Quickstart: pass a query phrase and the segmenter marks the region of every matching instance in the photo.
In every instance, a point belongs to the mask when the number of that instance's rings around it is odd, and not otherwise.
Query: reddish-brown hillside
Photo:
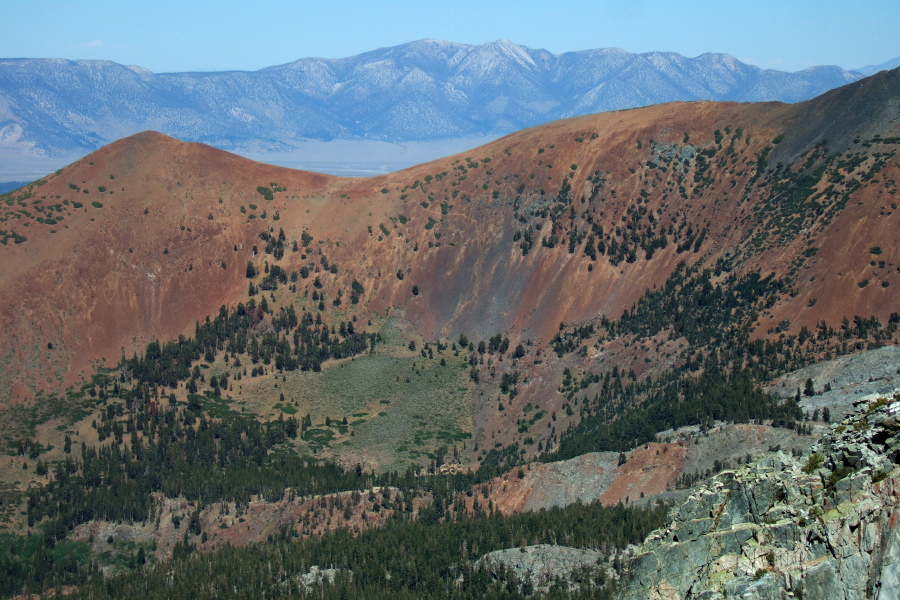
[[[271,259],[252,250],[266,246],[259,233],[269,230],[301,244],[278,263],[289,273],[311,265],[329,302],[356,280],[364,289],[357,311],[361,316],[400,310],[426,338],[468,336],[482,340],[496,333],[546,344],[561,324],[622,315],[649,289],[663,285],[679,262],[729,260],[736,271],[756,270],[793,278],[793,290],[773,302],[760,321],[759,336],[783,320],[792,330],[855,315],[886,317],[897,308],[898,264],[897,149],[900,72],[893,70],[800,105],[712,103],[677,103],[565,120],[516,133],[469,152],[380,177],[344,179],[255,163],[199,144],[187,144],[149,131],[117,142],[0,200],[0,318],[4,330],[0,354],[0,402],[19,402],[75,384],[97,362],[111,366],[155,338],[166,340],[192,332],[196,321],[247,298],[247,261],[264,268]],[[847,112],[871,116],[831,136],[835,121]],[[298,295],[311,290],[312,277],[297,282]]]

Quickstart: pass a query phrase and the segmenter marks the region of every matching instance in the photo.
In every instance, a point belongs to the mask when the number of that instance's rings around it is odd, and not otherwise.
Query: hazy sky
[[[532,48],[543,48],[556,53],[592,48],[619,47],[632,52],[673,51],[691,57],[707,52],[723,52],[760,67],[794,71],[815,65],[834,64],[851,69],[900,57],[900,0],[865,0],[858,2],[827,0],[592,0],[449,1],[407,0],[312,2],[209,0],[6,0],[2,9],[4,28],[0,41],[0,58],[19,57],[105,59],[142,66],[156,72],[199,70],[253,70],[310,56],[339,58],[424,38],[478,44],[505,38]]]

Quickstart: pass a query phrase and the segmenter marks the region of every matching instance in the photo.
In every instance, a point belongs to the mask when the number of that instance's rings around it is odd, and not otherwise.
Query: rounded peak
[[[124,139],[136,142],[152,142],[156,143],[163,142],[181,142],[181,141],[173,137],[154,130],[147,130],[131,135]]]
[[[423,38],[409,43],[409,45],[435,45],[444,47],[453,46],[458,46],[463,45],[458,43],[450,41],[431,38]]]
[[[178,145],[186,143],[178,139],[154,130],[145,130],[119,139],[97,150],[89,156],[96,154],[103,154],[107,155],[112,154],[126,150],[132,150],[139,147],[143,153],[154,147]]]

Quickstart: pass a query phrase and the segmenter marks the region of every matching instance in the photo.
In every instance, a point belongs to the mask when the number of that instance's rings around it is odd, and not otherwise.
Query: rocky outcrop
[[[596,573],[606,571],[607,557],[599,551],[587,549],[580,549],[548,544],[542,544],[518,548],[499,550],[486,554],[477,561],[476,566],[486,568],[496,577],[499,571],[514,574],[517,581],[528,589],[536,591],[547,591],[555,581],[566,581],[570,589],[576,589],[581,579],[596,577]]]
[[[663,432],[657,436],[666,443],[646,443],[623,455],[624,463],[617,452],[593,452],[563,461],[531,464],[515,468],[480,487],[500,513],[505,515],[565,506],[578,502],[588,504],[598,500],[608,507],[618,503],[649,502],[657,498],[682,500],[687,491],[684,487],[709,478],[714,473],[731,465],[739,465],[752,456],[757,456],[777,447],[788,453],[805,449],[818,440],[825,425],[811,423],[817,435],[799,435],[792,429],[745,423],[741,424],[718,424],[710,428],[689,426]]]
[[[800,459],[775,452],[740,470],[724,472],[671,511],[668,527],[650,534],[623,578],[623,597],[632,599],[743,598],[771,599],[793,597],[841,599],[896,598],[900,592],[900,492],[900,398],[862,404]]]
[[[304,592],[310,593],[318,587],[323,585],[323,583],[334,584],[335,578],[342,571],[332,568],[322,569],[317,566],[311,566],[308,572],[297,575],[294,579],[298,582],[298,587],[302,587]],[[352,572],[348,572],[348,576],[352,579]]]
[[[852,411],[855,403],[872,400],[885,396],[890,397],[900,388],[900,347],[890,345],[875,349],[815,364],[782,376],[772,381],[766,388],[769,392],[785,398],[794,396],[797,392],[801,392],[800,406],[804,412],[811,415],[828,408],[834,421],[839,421]],[[804,393],[808,381],[812,383],[812,395]]]

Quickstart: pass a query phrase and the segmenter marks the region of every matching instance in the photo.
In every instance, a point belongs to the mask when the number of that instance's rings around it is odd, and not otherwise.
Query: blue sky
[[[815,65],[834,64],[851,69],[900,57],[900,0],[866,0],[856,3],[828,0],[733,1],[729,0],[574,0],[501,2],[460,0],[445,2],[403,0],[322,2],[259,0],[251,2],[227,0],[76,0],[7,0],[2,10],[5,26],[0,41],[0,58],[20,57],[106,59],[145,67],[156,72],[199,70],[251,70],[312,56],[338,58],[424,38],[478,44],[505,38],[532,48],[544,48],[555,53],[614,46],[633,52],[672,51],[691,57],[707,52],[725,52],[758,67],[794,71]]]

